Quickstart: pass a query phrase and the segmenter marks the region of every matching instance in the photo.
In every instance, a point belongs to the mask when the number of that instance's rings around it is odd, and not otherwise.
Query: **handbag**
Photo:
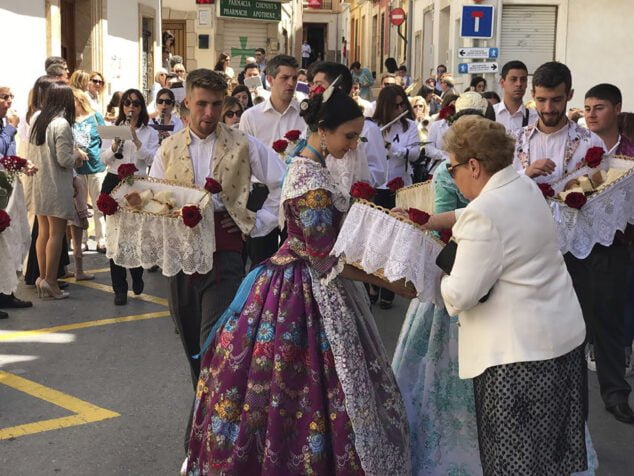
[[[441,251],[438,255],[436,261],[436,265],[441,269],[448,275],[450,275],[455,261],[458,245],[456,241],[450,240],[447,244]],[[483,297],[479,299],[479,303],[483,303],[487,301],[492,290],[492,287]]]

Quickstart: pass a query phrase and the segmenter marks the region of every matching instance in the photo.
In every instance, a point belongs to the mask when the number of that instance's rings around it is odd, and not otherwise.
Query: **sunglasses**
[[[157,99],[156,103],[160,105],[164,104],[168,106],[170,106],[174,104],[174,103],[175,102],[170,99]]]
[[[91,79],[91,82],[96,85],[103,85],[104,83],[104,81],[96,79]]]
[[[125,100],[122,104],[126,107],[134,106],[132,107],[140,107],[142,106],[142,102],[137,100]]]
[[[185,70],[180,69],[178,70],[174,70],[174,72],[178,74],[179,73],[185,73]]]
[[[462,166],[468,164],[468,162],[464,162],[456,164],[457,165],[452,165],[448,162],[447,161],[446,166],[447,170],[451,178],[455,178],[455,170],[457,167]]]
[[[227,111],[225,114],[226,117],[230,119],[231,119],[235,116],[234,115],[239,118],[242,114],[242,111]]]
[[[417,104],[412,107],[414,108],[424,108],[425,106],[421,104]]]
[[[7,94],[0,95],[0,99],[5,100],[13,100],[15,96],[11,93]]]

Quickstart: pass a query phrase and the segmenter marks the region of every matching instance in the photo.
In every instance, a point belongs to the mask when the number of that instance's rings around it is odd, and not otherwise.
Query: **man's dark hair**
[[[259,66],[256,64],[258,63],[249,63],[245,65],[243,71],[246,73],[247,70],[252,69],[258,69],[259,72]]]
[[[553,89],[563,83],[565,85],[566,93],[570,92],[572,88],[572,79],[570,70],[565,64],[554,61],[542,64],[534,73],[533,77],[532,86],[534,91],[536,87],[543,87],[549,89]]]
[[[200,68],[192,71],[188,74],[186,83],[186,91],[188,95],[195,87],[217,92],[226,92],[227,88],[227,83],[222,74],[205,68]]]
[[[298,62],[294,57],[286,55],[277,55],[268,61],[266,67],[266,74],[271,76],[276,77],[279,71],[279,68],[283,66],[294,68],[298,68],[299,66]]]
[[[425,85],[422,85],[420,89],[418,91],[416,95],[421,97],[426,98],[426,96],[435,92],[434,89],[431,88]]]
[[[601,83],[589,89],[585,95],[585,99],[590,98],[594,98],[602,100],[608,100],[614,107],[618,104],[622,104],[622,95],[620,90],[617,86],[607,83]]]
[[[513,60],[504,64],[500,73],[500,77],[505,80],[509,71],[513,69],[517,69],[522,70],[528,72],[527,66],[521,61],[517,60]]]
[[[170,68],[173,69],[176,64],[184,64],[183,59],[181,56],[177,55],[173,55],[169,60]]]
[[[498,103],[501,102],[501,99],[499,95],[494,91],[487,91],[481,94],[486,99],[493,99],[497,101]]]
[[[361,66],[360,62],[356,61],[352,63],[350,67],[352,69],[360,69],[361,67]]]
[[[45,61],[45,70],[48,70],[49,67],[55,64],[56,65],[60,65],[64,67],[68,66],[67,65],[67,61],[62,57],[58,56],[49,56]]]
[[[384,62],[385,67],[389,73],[396,73],[397,69],[398,69],[398,65],[396,61],[393,57],[388,57]]]
[[[398,71],[402,71],[407,72],[407,67],[405,65],[401,65],[398,69]]]
[[[349,94],[352,88],[352,76],[348,68],[342,64],[333,62],[317,62],[309,66],[307,75],[309,83],[313,81],[314,77],[317,73],[324,73],[329,83],[332,83],[338,76],[342,77],[338,86],[344,93]]]
[[[255,49],[255,53],[259,53],[258,52],[262,54],[263,55],[267,54],[266,53],[265,49],[260,47]]]
[[[67,74],[67,71],[65,67],[59,64],[53,64],[48,67],[46,71],[46,75],[51,77],[60,78]]]
[[[446,65],[442,64],[440,64],[436,67],[436,71],[441,68],[443,68],[444,71],[447,72],[447,68]]]

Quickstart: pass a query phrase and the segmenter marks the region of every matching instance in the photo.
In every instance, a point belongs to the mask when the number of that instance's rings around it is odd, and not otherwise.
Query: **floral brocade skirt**
[[[197,391],[192,431],[188,452],[188,475],[346,475],[373,474],[364,470],[359,454],[366,450],[358,451],[357,445],[368,440],[362,433],[357,435],[347,409],[356,402],[347,401],[347,394],[338,373],[341,358],[333,348],[315,290],[315,280],[308,265],[301,260],[282,266],[267,263],[252,288],[240,313],[233,314],[216,335],[212,345],[204,357]],[[366,374],[378,385],[388,386],[390,380],[395,388],[390,399],[400,398],[386,358],[367,356],[377,361],[377,368],[371,369],[369,361]],[[358,348],[382,350],[382,345],[371,339],[367,345],[358,342]],[[350,329],[356,340],[362,339],[369,333]],[[400,425],[406,426],[403,413],[402,423],[392,414],[385,417]],[[409,453],[403,452],[396,456],[406,464]],[[353,305],[341,310],[341,315],[349,315]],[[341,279],[334,287],[345,292]],[[375,443],[382,446],[385,442],[378,435]],[[382,394],[376,403],[385,404]],[[375,421],[382,418],[369,412]]]

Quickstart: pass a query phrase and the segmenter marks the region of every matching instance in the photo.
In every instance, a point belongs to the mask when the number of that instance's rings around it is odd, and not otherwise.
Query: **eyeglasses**
[[[230,110],[225,113],[225,117],[231,119],[235,116],[234,115],[239,118],[242,114],[242,111],[232,111]]]
[[[455,165],[451,165],[448,161],[446,164],[446,167],[448,172],[451,177],[451,178],[455,178],[455,169],[460,166],[462,166],[468,164],[468,161],[466,162],[459,163]]]
[[[137,100],[125,100],[122,104],[126,107],[134,106],[132,107],[140,107],[142,106],[142,102]]]
[[[96,85],[103,85],[104,83],[104,81],[96,79],[91,79],[91,82]]]
[[[7,94],[0,95],[0,99],[5,100],[3,101],[9,100],[13,100],[15,96],[11,93]]]
[[[170,106],[174,104],[174,103],[175,102],[170,99],[158,99],[157,98],[156,103],[160,105],[164,104],[168,106]]]

